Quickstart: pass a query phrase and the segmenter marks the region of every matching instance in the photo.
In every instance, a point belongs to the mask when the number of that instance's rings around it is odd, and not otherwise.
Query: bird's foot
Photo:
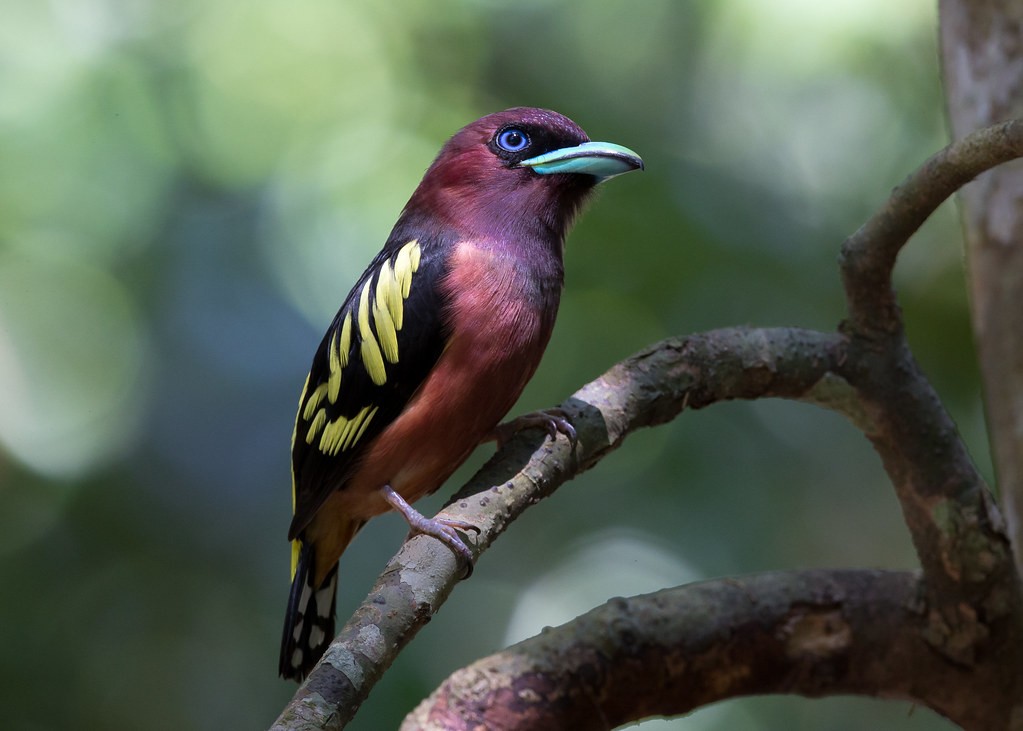
[[[578,437],[575,429],[568,419],[568,415],[565,410],[556,407],[526,414],[516,417],[495,427],[488,440],[496,440],[499,449],[518,432],[530,428],[544,428],[552,440],[557,438],[559,433],[565,435],[574,449],[578,441]]]
[[[418,534],[424,534],[436,538],[449,547],[456,556],[463,563],[465,572],[463,578],[469,578],[473,572],[474,564],[474,554],[455,530],[460,530],[464,532],[474,531],[478,535],[481,531],[478,527],[466,521],[450,518],[427,518],[417,511],[389,485],[385,485],[380,491],[382,496],[392,508],[401,514],[409,525],[409,537]]]

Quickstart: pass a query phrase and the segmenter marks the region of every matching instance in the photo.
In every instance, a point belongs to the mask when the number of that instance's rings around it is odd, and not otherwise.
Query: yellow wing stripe
[[[413,276],[418,270],[421,258],[421,248],[417,240],[412,240],[400,248],[393,263],[385,259],[378,275],[370,313],[370,288],[372,277],[364,286],[359,300],[358,323],[362,364],[376,386],[386,383],[386,368],[384,362],[397,363],[399,359],[397,333],[402,329],[404,318],[404,302],[410,295]],[[333,405],[339,397],[342,371],[348,364],[352,341],[353,318],[350,310],[345,316],[339,333],[333,333],[328,345],[329,376],[326,383],[321,383],[310,393],[308,375],[299,400],[300,418],[310,423],[304,439],[311,445],[319,435],[320,452],[333,456],[356,445],[365,433],[378,410],[377,406],[366,406],[351,418],[340,416],[328,423],[326,409],[321,407],[325,396]],[[291,541],[291,581],[295,576],[302,547],[301,539]],[[293,466],[292,473],[292,511],[294,515],[297,503],[297,488]],[[297,417],[291,440],[293,450],[297,437],[298,421]],[[371,313],[376,330],[376,337],[370,327]]]
[[[320,451],[329,455],[336,455],[340,448],[340,443],[345,428],[348,422],[347,418],[343,416],[339,417],[325,426],[320,442],[319,447]]]
[[[400,331],[403,323],[403,302],[402,287],[397,274],[392,268],[389,262],[384,263],[378,283],[376,292],[377,306],[386,309],[394,326],[395,330]]]
[[[320,384],[309,397],[302,412],[302,418],[307,421],[312,419],[323,398],[328,392],[328,384]]]
[[[354,446],[363,435],[372,419],[378,411],[377,407],[366,406],[350,419],[340,415],[336,420],[326,424],[323,428],[319,444],[320,451],[328,455],[333,456]],[[324,414],[325,420],[325,412],[321,410],[317,415]]]
[[[378,407],[374,407],[369,410],[357,432],[351,440],[352,445],[356,444],[361,438],[363,434],[366,430],[370,422],[377,412]]]
[[[390,261],[385,260],[378,275],[374,298],[373,315],[374,321],[384,356],[391,363],[396,363],[398,359],[397,331],[401,329],[400,321],[403,313],[401,305],[402,301]],[[393,301],[397,295],[397,304]]]
[[[339,345],[339,364],[342,368],[348,365],[349,352],[351,344],[352,319],[350,310],[346,315],[342,327]]]
[[[363,365],[374,384],[379,385],[386,384],[386,372],[379,344],[374,336],[369,324],[370,310],[369,300],[371,280],[367,280],[361,294],[358,313],[361,344],[361,356]]]
[[[347,449],[355,445],[364,432],[376,411],[377,407],[366,406],[357,415],[350,420],[346,436],[341,449]]]
[[[378,310],[374,307],[374,314],[379,340],[379,344],[384,358],[388,362],[393,364],[398,362],[398,353],[397,332],[393,323],[387,310]]]
[[[404,301],[410,294],[413,274],[417,271],[420,259],[420,245],[414,240],[405,244],[399,251],[392,266],[390,261],[385,261],[380,270],[374,295],[373,319],[384,358],[391,363],[397,363],[399,358],[397,338],[397,333],[402,329],[404,317]]]
[[[310,393],[308,376],[301,396],[299,418],[309,423],[304,440],[309,444],[317,443],[320,452],[332,456],[353,446],[359,441],[377,412],[377,407],[368,404],[352,417],[339,416],[329,423],[324,401],[334,404],[339,399],[342,374],[348,364],[353,335],[353,327],[358,327],[359,356],[366,371],[375,385],[384,385],[387,379],[386,363],[397,363],[399,358],[397,334],[402,328],[404,317],[404,301],[409,297],[412,279],[420,265],[421,247],[415,239],[401,247],[393,262],[385,259],[377,275],[375,289],[371,292],[373,278],[367,279],[360,294],[355,324],[351,309],[346,313],[340,328],[332,333],[327,350],[329,373],[326,382],[318,384]],[[293,513],[296,498],[293,478]],[[297,437],[297,420],[292,445]]]
[[[338,441],[334,449],[335,454],[348,448],[351,436],[357,428],[360,420],[361,422],[360,414],[356,414],[352,419],[346,419],[342,429],[338,431]]]
[[[410,248],[411,271],[414,273],[418,270],[421,257],[421,248],[416,240],[414,240],[407,244]]]
[[[297,570],[297,568],[302,546],[301,540],[296,539],[291,542],[291,574],[290,579],[293,583]]]
[[[410,295],[412,276],[418,269],[420,258],[420,247],[417,240],[412,240],[403,246],[399,251],[395,259],[394,270],[395,281],[400,285],[402,299],[407,299]]]
[[[355,443],[355,437],[361,425],[365,419],[370,407],[366,406],[353,417],[349,421],[344,434],[342,444],[342,449],[346,450]]]
[[[332,370],[329,375],[327,384],[321,384],[327,386],[327,395],[330,403],[336,403],[338,397],[340,392],[341,374],[341,369],[335,370],[337,371]],[[306,416],[307,420],[310,416]]]
[[[308,429],[306,436],[306,443],[311,445],[326,422],[326,411],[321,408],[316,413]]]
[[[340,340],[335,336],[331,338],[328,356],[330,371],[327,384],[327,396],[332,404],[336,402],[339,395],[342,371],[347,364],[351,340],[351,312],[346,314],[342,326]],[[312,411],[307,409],[306,419],[310,418]]]
[[[340,357],[338,346],[338,341],[337,332],[333,331],[328,348],[328,361],[329,369],[332,374],[341,370]]]

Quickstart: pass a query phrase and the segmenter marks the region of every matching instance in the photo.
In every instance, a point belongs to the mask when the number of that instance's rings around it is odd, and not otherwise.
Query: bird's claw
[[[427,518],[417,511],[389,485],[385,485],[380,492],[384,499],[397,511],[402,514],[409,526],[409,538],[418,534],[428,535],[441,541],[461,560],[465,571],[463,579],[472,576],[474,565],[474,556],[471,550],[457,533],[456,529],[466,532],[475,531],[478,536],[482,532],[479,527],[468,522],[452,518]]]
[[[544,428],[553,441],[560,434],[566,435],[573,450],[578,442],[578,434],[568,418],[568,413],[559,406],[522,415],[501,424],[495,428],[492,437],[497,443],[499,449],[517,433],[522,430],[532,428]]]
[[[463,579],[467,579],[472,575],[474,568],[474,555],[458,533],[457,529],[464,532],[475,531],[478,536],[481,531],[478,527],[465,521],[455,519],[441,518],[428,519],[424,517],[422,523],[414,526],[410,524],[410,536],[417,534],[425,534],[438,539],[450,548],[461,561],[464,567]]]
[[[546,415],[546,428],[552,440],[556,439],[559,433],[565,435],[574,449],[578,442],[578,435],[573,425],[569,420],[567,411],[558,407],[541,411],[541,420]]]

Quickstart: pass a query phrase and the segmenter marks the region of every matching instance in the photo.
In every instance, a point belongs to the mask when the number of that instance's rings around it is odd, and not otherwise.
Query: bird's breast
[[[449,261],[449,273],[441,285],[449,334],[449,349],[460,345],[472,348],[472,356],[478,367],[512,368],[522,358],[539,360],[552,331],[560,298],[562,283],[562,265],[549,254],[527,256],[464,241],[456,246]]]
[[[510,410],[539,364],[553,328],[561,290],[560,262],[550,271],[539,271],[501,251],[466,243],[456,246],[449,261],[448,274],[439,286],[444,303],[447,344],[436,365],[399,417],[374,441],[355,481],[370,490],[389,483],[410,502],[437,489]],[[381,499],[352,510],[370,515],[388,509]],[[353,502],[368,491],[346,490]]]
[[[543,266],[546,262],[527,259],[504,250],[464,242],[456,246],[449,262],[449,273],[441,285],[448,336],[447,346],[437,365],[437,382],[434,389],[424,396],[452,402],[450,407],[439,406],[437,412],[446,414],[447,428],[466,431],[465,441],[478,443],[512,407],[538,366],[553,329],[561,292],[562,274],[560,266]]]

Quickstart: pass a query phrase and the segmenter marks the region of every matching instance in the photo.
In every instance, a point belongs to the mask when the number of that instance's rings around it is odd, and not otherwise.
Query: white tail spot
[[[322,618],[329,618],[332,600],[335,590],[335,582],[332,581],[326,586],[316,592],[317,615]]]
[[[311,629],[309,640],[309,646],[314,649],[320,646],[323,642],[325,638],[325,634],[320,627],[314,625]]]

